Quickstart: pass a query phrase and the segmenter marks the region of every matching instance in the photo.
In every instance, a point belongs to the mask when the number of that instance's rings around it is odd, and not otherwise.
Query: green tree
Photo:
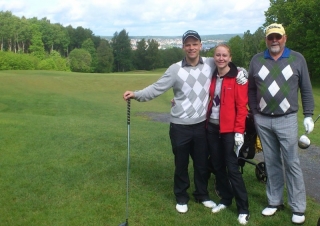
[[[124,28],[120,33],[116,32],[113,37],[111,45],[113,50],[114,58],[114,71],[119,71],[117,72],[123,71],[127,71],[131,70],[132,66],[132,52],[130,40],[128,34]]]
[[[184,58],[185,54],[183,50],[180,48],[175,47],[171,48],[162,50],[159,51],[160,59],[160,63],[161,63],[160,67],[166,68],[170,66],[172,64],[176,62],[180,61]]]
[[[228,44],[231,50],[232,54],[232,62],[236,64],[236,65],[241,67],[245,67],[244,56],[244,50],[243,39],[238,35],[229,40]]]
[[[42,19],[37,21],[38,26],[39,24],[39,29],[42,35],[42,39],[44,46],[46,52],[51,53],[49,52],[53,50],[54,41],[56,38],[57,33],[56,32],[50,22],[51,21],[46,18],[42,18]]]
[[[139,70],[146,70],[146,54],[147,44],[144,38],[137,42],[137,49],[133,51],[133,63],[135,68]]]
[[[32,35],[31,25],[28,20],[24,17],[22,17],[20,23],[20,25],[17,31],[18,33],[16,41],[17,45],[17,51],[20,53],[26,53],[30,44],[30,42]]]
[[[14,38],[16,34],[15,27],[16,29],[18,19],[16,16],[12,15],[12,13],[8,11],[4,12],[1,11],[0,14],[0,29],[1,47],[0,49],[3,50],[13,51]]]
[[[71,71],[76,72],[90,72],[91,70],[91,56],[89,52],[83,49],[77,49],[77,48],[71,51],[69,56],[70,66]]]
[[[70,38],[67,29],[65,28],[60,24],[54,24],[55,28],[55,29],[57,33],[56,39],[54,41],[56,47],[55,50],[56,50],[63,56],[67,56],[68,50],[68,46],[70,43]]]
[[[97,65],[97,54],[96,49],[93,42],[91,38],[89,38],[85,40],[82,44],[81,48],[89,52],[91,56],[92,61],[91,64],[91,72],[95,72],[95,69]]]
[[[261,52],[266,49],[265,38],[265,33],[263,27],[259,27],[255,32],[253,35],[253,41],[252,45],[254,46],[253,53],[254,54]]]
[[[86,29],[80,26],[78,26],[75,30],[75,36],[72,38],[75,38],[75,42],[76,46],[74,47],[78,48],[81,47],[82,43],[87,39],[92,37],[93,36],[93,32],[89,29]]]
[[[147,61],[146,69],[149,70],[154,70],[159,64],[159,43],[153,39],[149,40],[148,39],[147,44],[148,46],[146,50],[146,63]]]
[[[42,41],[42,36],[40,30],[39,32],[39,28],[36,24],[32,24],[34,25],[31,25],[32,35],[31,41],[31,45],[29,46],[29,50],[31,54],[39,58],[39,59],[43,59],[45,56],[44,45]]]
[[[255,33],[251,34],[249,30],[246,32],[244,34],[242,40],[243,38],[243,67],[249,67],[250,62],[253,56],[258,53],[262,51],[266,48],[265,43],[265,35],[262,26],[255,31]]]
[[[112,50],[107,40],[102,39],[101,38],[99,47],[97,49],[97,66],[96,71],[102,73],[107,73],[112,72],[112,70],[114,59],[113,55]]]
[[[69,45],[67,49],[67,56],[69,52],[76,48],[81,48],[83,42],[87,39],[93,37],[93,33],[90,29],[86,29],[80,26],[75,29],[70,25],[66,27],[66,28],[69,38]]]

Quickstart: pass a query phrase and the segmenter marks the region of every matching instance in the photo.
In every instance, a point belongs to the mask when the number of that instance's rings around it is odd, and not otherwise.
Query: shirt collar
[[[190,65],[186,60],[186,56],[182,61],[182,67],[191,66],[193,65]],[[203,64],[204,63],[202,57],[199,57],[199,62],[198,60],[197,66],[199,64]]]
[[[291,51],[289,48],[285,47],[283,52],[281,56],[280,55],[279,59],[284,58],[289,58],[290,54],[290,50]],[[273,58],[270,54],[268,49],[267,48],[264,52],[264,58],[267,59],[272,59],[273,61]]]

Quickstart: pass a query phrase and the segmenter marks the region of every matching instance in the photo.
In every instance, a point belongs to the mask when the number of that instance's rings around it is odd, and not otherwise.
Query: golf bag
[[[238,162],[239,166],[242,167],[245,165],[245,159],[253,159],[255,155],[256,151],[257,134],[254,123],[254,119],[252,114],[253,113],[249,112],[246,118],[245,127],[246,125],[244,137],[244,142],[242,146],[239,151],[239,155]]]

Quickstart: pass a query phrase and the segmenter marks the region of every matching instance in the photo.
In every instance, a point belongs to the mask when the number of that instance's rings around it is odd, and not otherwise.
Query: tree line
[[[52,23],[47,18],[37,19],[36,17],[29,19],[22,17],[20,18],[14,15],[9,11],[0,11],[0,70],[22,69],[29,70],[39,69],[46,70],[56,70],[80,72],[88,72],[103,73],[135,70],[152,70],[156,68],[167,67],[173,62],[181,60],[183,56],[183,52],[181,48],[175,48],[164,50],[158,50],[159,43],[153,39],[149,40],[142,39],[138,44],[138,49],[132,50],[129,36],[125,29],[119,32],[115,32],[111,41],[109,41],[93,34],[92,30],[81,27],[74,28],[70,25],[65,27],[58,23]]]
[[[41,19],[33,18],[29,19],[16,17],[9,11],[0,11],[0,70],[23,69],[68,70],[78,72],[93,72],[97,73],[120,72],[134,70],[152,70],[158,68],[165,68],[185,57],[181,48],[159,49],[159,43],[155,40],[143,39],[138,42],[136,50],[132,49],[128,32],[124,29],[115,33],[110,41],[95,35],[90,29],[80,27],[74,28],[70,25],[65,27],[58,23],[53,24],[46,18]],[[292,49],[302,53],[307,61],[311,77],[315,77],[320,71],[319,65],[320,61],[320,27],[320,0],[270,0],[270,6],[265,13],[265,23],[253,33],[248,30],[241,36],[235,36],[227,42],[231,49],[233,62],[237,65],[247,68],[253,55],[266,49],[264,27],[273,22],[282,23],[285,28],[288,37],[287,46]],[[201,56],[212,56],[213,49],[206,51],[201,51]]]

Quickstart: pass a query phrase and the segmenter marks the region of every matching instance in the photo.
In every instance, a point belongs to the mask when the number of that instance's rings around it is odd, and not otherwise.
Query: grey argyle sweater
[[[257,54],[252,58],[249,69],[249,80],[248,99],[249,106],[254,115],[259,112],[263,114],[272,116],[277,115],[283,115],[293,113],[298,111],[298,92],[300,88],[303,111],[304,116],[312,116],[314,108],[314,101],[312,93],[312,89],[307,66],[305,59],[301,54],[287,48],[286,47],[281,57],[276,62],[272,59],[268,51]]]
[[[206,120],[206,115],[209,98],[209,90],[212,76],[215,66],[213,58],[200,57],[199,63],[194,67],[187,64],[185,60],[172,64],[160,78],[153,84],[141,90],[133,92],[137,101],[147,101],[151,100],[165,92],[171,88],[173,89],[175,105],[171,109],[171,117],[170,122],[178,124],[184,124],[189,125],[198,123]]]

